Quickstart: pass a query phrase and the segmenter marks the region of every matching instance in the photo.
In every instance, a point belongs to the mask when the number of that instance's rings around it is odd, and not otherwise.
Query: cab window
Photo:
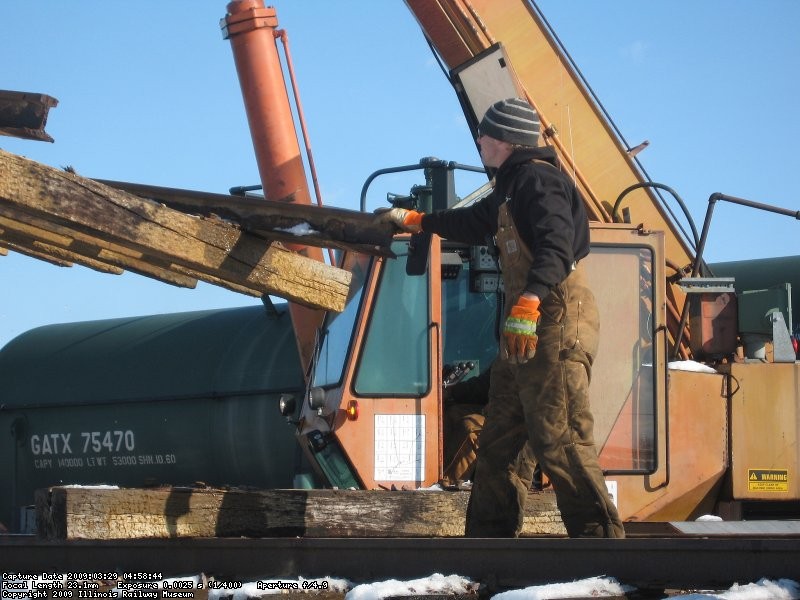
[[[408,241],[395,241],[392,247],[398,258],[384,261],[373,311],[370,318],[354,384],[355,392],[360,395],[424,395],[430,388],[430,328],[428,276],[409,276],[406,272]]]

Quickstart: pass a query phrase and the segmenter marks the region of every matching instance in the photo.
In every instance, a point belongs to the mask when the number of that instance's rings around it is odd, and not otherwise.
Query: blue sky
[[[710,195],[716,191],[800,211],[800,196],[794,183],[800,170],[800,108],[800,35],[800,3],[795,0],[656,0],[648,1],[541,0],[538,4],[626,139],[633,145],[646,138],[651,144],[639,157],[652,179],[677,190],[700,228]],[[84,176],[225,193],[233,185],[257,183],[258,177],[230,50],[218,27],[227,2],[213,0],[140,0],[133,2],[38,0],[10,0],[0,5],[2,69],[0,88],[49,94],[60,101],[50,114],[46,130],[56,139],[54,144],[0,137],[0,148],[55,167],[70,165]],[[436,64],[413,17],[401,0],[275,0],[280,26],[287,30],[325,205],[356,209],[365,177],[379,168],[417,163],[425,155],[476,165],[480,162],[452,90]],[[12,253],[0,260],[0,347],[22,332],[43,324],[252,304],[260,301],[202,283],[194,290],[179,289],[137,275],[107,276],[82,267],[60,268]],[[716,209],[705,257],[712,262],[800,254],[800,221],[721,203]],[[380,178],[368,200],[369,210],[384,204],[385,192],[405,193],[415,181],[399,177]],[[459,184],[460,194],[467,194],[475,179]]]

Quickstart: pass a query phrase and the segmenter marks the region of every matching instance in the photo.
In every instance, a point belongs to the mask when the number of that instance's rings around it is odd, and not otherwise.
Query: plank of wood
[[[7,235],[3,243],[7,243],[8,248],[30,257],[40,259],[62,267],[70,267],[77,264],[108,274],[121,275],[125,270],[106,263],[73,253],[58,247],[35,240],[16,239],[14,235]]]
[[[71,261],[62,259],[55,256],[36,251],[34,249],[19,245],[7,240],[0,240],[0,245],[4,246],[0,250],[5,255],[7,255],[7,249],[29,257],[46,262],[59,267],[72,267],[74,263]]]
[[[209,489],[205,488],[107,489],[87,487],[54,487],[38,490],[35,495],[38,536],[56,540],[209,537],[275,537],[294,536],[317,537],[458,537],[463,535],[469,491],[274,490]],[[522,536],[566,535],[553,494],[546,492],[531,492],[528,499]]]
[[[105,273],[120,274],[126,270],[183,288],[195,288],[199,277],[186,275],[181,269],[168,265],[159,265],[158,260],[153,257],[146,257],[140,252],[115,244],[110,243],[83,232],[41,219],[0,203],[0,227],[6,233],[0,233],[0,244],[7,241],[10,248],[27,255],[63,266],[70,266],[74,263]],[[34,246],[41,245],[44,240],[52,244],[47,251],[41,252],[33,250]],[[256,292],[248,290],[251,295],[261,295]],[[223,286],[225,282],[214,282]]]
[[[244,232],[237,225],[219,218],[203,218],[187,214],[74,174],[49,167],[0,150],[0,203],[37,218],[43,223],[71,229],[139,253],[158,266],[175,265],[208,278],[211,282],[220,281],[265,294],[275,295],[310,307],[341,311],[345,306],[351,275],[345,271],[302,256],[261,237]]]
[[[55,232],[34,227],[21,221],[16,221],[0,215],[0,226],[3,230],[0,234],[0,244],[4,244],[13,250],[61,266],[70,266],[77,264],[108,274],[121,274],[127,269],[136,272],[144,271],[146,275],[184,287],[194,287],[197,280],[164,271],[150,272],[149,265],[119,256],[103,255],[92,246],[87,248],[79,241]],[[92,257],[96,254],[97,258]]]

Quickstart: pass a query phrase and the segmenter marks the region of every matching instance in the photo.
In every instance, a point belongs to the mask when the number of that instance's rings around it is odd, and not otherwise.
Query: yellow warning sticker
[[[788,470],[774,469],[748,469],[748,487],[749,491],[764,492],[789,492],[788,475]]]

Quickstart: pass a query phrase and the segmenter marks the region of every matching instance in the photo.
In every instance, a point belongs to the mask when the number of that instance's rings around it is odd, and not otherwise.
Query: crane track
[[[0,566],[5,573],[62,573],[96,571],[160,573],[165,577],[202,573],[224,580],[248,582],[262,579],[332,577],[343,578],[353,582],[365,582],[426,577],[434,573],[455,574],[470,578],[493,591],[605,575],[642,590],[693,589],[727,589],[732,585],[781,578],[797,579],[800,575],[800,542],[797,535],[768,537],[746,536],[716,538],[671,536],[654,538],[646,535],[623,540],[550,538],[490,539],[447,538],[215,538],[150,540],[102,540],[48,541],[29,536],[0,536]]]

